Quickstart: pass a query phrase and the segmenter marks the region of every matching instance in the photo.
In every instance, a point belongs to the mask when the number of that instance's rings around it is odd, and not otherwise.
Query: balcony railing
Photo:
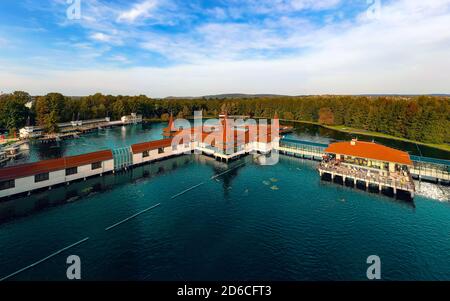
[[[370,183],[375,183],[408,191],[414,191],[415,187],[413,183],[409,174],[403,175],[396,173],[390,173],[388,176],[361,168],[352,167],[348,167],[343,165],[335,161],[324,161],[319,165],[319,169],[326,172],[333,173],[338,175],[356,179],[360,179],[366,181]]]

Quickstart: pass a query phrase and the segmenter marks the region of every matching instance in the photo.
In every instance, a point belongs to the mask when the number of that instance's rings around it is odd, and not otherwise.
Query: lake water
[[[89,240],[11,278],[15,280],[66,280],[67,256],[78,255],[81,259],[83,280],[366,280],[366,258],[371,255],[379,255],[382,263],[382,279],[387,280],[450,280],[450,203],[437,201],[419,194],[413,202],[406,202],[322,181],[316,170],[316,162],[281,156],[281,162],[274,166],[260,166],[249,156],[227,165],[202,156],[191,155],[139,167],[128,172],[91,179],[0,204],[0,279],[85,238]],[[30,161],[62,155],[69,155],[106,148],[116,147],[160,137],[164,124],[147,125],[112,129],[89,135],[76,140],[59,142],[61,147],[39,146],[46,149],[30,152]],[[157,204],[161,205],[126,221],[126,219]],[[107,231],[104,229],[125,220],[125,222]],[[229,171],[213,180],[212,176],[220,174]]]

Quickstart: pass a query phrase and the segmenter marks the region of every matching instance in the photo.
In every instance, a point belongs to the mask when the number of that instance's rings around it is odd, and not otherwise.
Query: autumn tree
[[[321,108],[319,111],[319,122],[320,124],[329,125],[333,125],[334,123],[334,116],[333,112],[330,108],[326,107],[325,108]]]

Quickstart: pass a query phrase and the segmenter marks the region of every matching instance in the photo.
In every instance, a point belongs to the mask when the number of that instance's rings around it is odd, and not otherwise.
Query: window
[[[92,163],[91,168],[93,170],[99,169],[102,168],[102,162],[94,162],[96,163]]]
[[[15,180],[9,180],[5,181],[1,181],[0,184],[0,190],[5,190],[10,189],[15,187]]]
[[[158,154],[163,154],[164,152],[164,148],[159,148],[158,150]]]
[[[35,175],[35,183],[41,182],[49,180],[49,173],[40,173],[42,174]]]
[[[149,151],[144,151],[142,155],[143,157],[144,158],[149,157]]]
[[[78,173],[78,171],[77,167],[72,167],[74,168],[70,168],[66,169],[66,176],[68,176],[73,175]]]

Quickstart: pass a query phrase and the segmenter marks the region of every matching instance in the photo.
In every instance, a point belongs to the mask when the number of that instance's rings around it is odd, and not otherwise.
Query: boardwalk
[[[321,176],[324,174],[330,174],[333,180],[337,176],[342,177],[344,184],[348,178],[353,181],[356,185],[355,181],[364,182],[367,188],[371,185],[377,185],[380,192],[384,187],[393,189],[395,195],[399,189],[410,193],[413,199],[415,192],[415,187],[411,177],[407,174],[397,173],[390,173],[389,175],[385,176],[375,171],[362,168],[362,167],[343,165],[335,161],[322,161],[318,168]]]

